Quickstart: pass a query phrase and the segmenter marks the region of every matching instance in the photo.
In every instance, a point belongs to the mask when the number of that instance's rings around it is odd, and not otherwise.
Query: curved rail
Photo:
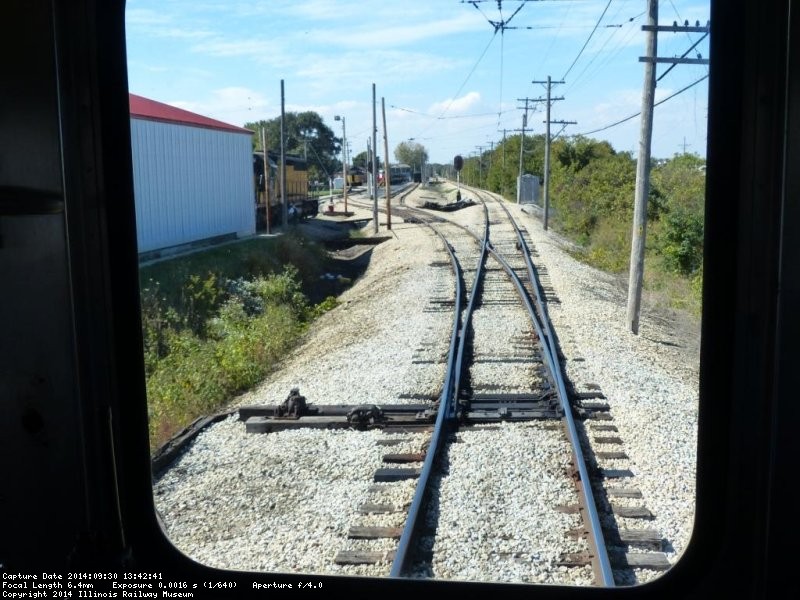
[[[441,428],[455,420],[459,388],[451,389],[454,381],[459,382],[468,325],[480,281],[480,274],[488,251],[493,256],[509,275],[526,307],[539,337],[543,343],[543,353],[556,388],[564,415],[568,438],[572,447],[579,476],[579,487],[589,527],[589,544],[593,552],[592,561],[594,570],[603,586],[614,587],[615,583],[590,482],[588,471],[569,403],[555,341],[545,303],[541,294],[541,286],[537,271],[530,259],[530,251],[514,218],[502,202],[498,202],[506,213],[515,230],[524,259],[535,298],[535,305],[520,278],[502,255],[489,244],[489,219],[487,206],[483,201],[485,218],[484,238],[481,242],[481,254],[468,307],[463,320],[465,324],[458,336],[459,309],[455,311],[454,326],[448,363],[446,389],[449,396],[443,391],[437,416],[436,427],[426,458],[409,515],[391,572],[391,576],[399,577],[404,569],[408,547],[412,539],[430,475],[430,468],[441,443]],[[459,344],[454,364],[453,348],[457,337]],[[458,264],[449,245],[445,241],[454,265]],[[477,238],[476,234],[462,226],[458,226]],[[460,289],[455,307],[460,308]],[[425,212],[410,208],[414,212]],[[443,239],[441,233],[433,229]],[[446,406],[451,408],[444,412]]]
[[[448,362],[443,389],[439,399],[439,406],[432,436],[419,477],[415,492],[399,542],[390,572],[390,577],[400,577],[404,571],[422,512],[428,485],[433,468],[433,462],[440,449],[444,436],[444,431],[450,421],[447,417],[448,408],[453,402],[453,384],[456,378],[455,363],[456,350],[461,320],[460,309],[462,302],[462,272],[452,248],[441,233],[432,228],[442,240],[450,256],[451,263],[456,279],[455,307]]]
[[[456,360],[456,367],[455,374],[458,382],[448,415],[450,419],[455,419],[457,415],[457,407],[458,397],[460,390],[461,373],[468,330],[481,280],[481,272],[485,265],[486,256],[489,248],[489,219],[488,210],[484,204],[485,224],[483,238],[481,242],[481,253],[477,264],[475,277],[473,283],[468,305],[463,320],[464,324],[460,338]]]
[[[593,564],[604,586],[615,587],[613,574],[604,540],[596,503],[591,488],[589,475],[572,412],[569,404],[555,341],[545,303],[541,295],[541,286],[537,271],[530,258],[530,252],[520,229],[507,207],[498,202],[501,207],[506,213],[516,232],[519,245],[525,260],[532,288],[536,297],[536,306],[541,316],[542,331],[537,330],[546,344],[548,362],[555,381],[560,402],[564,412],[567,431],[575,456],[586,515],[590,525],[590,545],[594,551]],[[494,256],[509,269],[512,268],[492,249]],[[528,298],[520,281],[518,286],[519,292]],[[512,278],[516,281],[520,279],[515,274]],[[526,305],[530,306],[529,301],[526,300]]]

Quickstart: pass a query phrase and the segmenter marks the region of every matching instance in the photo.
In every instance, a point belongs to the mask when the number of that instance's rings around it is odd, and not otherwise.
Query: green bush
[[[309,321],[338,305],[333,297],[316,306],[310,306],[303,285],[315,285],[323,269],[324,253],[321,248],[298,235],[286,235],[268,240],[254,240],[209,250],[144,267],[140,271],[142,316],[151,446],[155,448],[198,417],[220,410],[233,396],[260,382],[297,341]]]
[[[702,266],[703,252],[703,238],[704,232],[703,215],[680,207],[670,211],[663,220],[663,225],[658,240],[659,248],[666,270],[686,276],[690,276]]]

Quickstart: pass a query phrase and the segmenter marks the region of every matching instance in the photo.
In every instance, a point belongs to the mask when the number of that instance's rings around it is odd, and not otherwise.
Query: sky
[[[610,142],[616,151],[639,153],[640,117],[607,127],[640,112],[644,77],[645,34],[647,0],[401,0],[397,1],[349,0],[127,0],[126,15],[129,91],[235,125],[281,116],[281,81],[285,82],[285,111],[316,111],[337,136],[342,136],[342,123],[333,116],[343,116],[352,157],[365,150],[372,131],[372,83],[376,85],[379,156],[383,156],[382,99],[385,106],[390,159],[398,143],[411,140],[424,145],[432,162],[451,163],[455,155],[470,156],[490,149],[522,127],[525,98],[529,98],[526,134],[545,134],[546,85],[537,82],[551,77],[552,84],[551,121],[576,121],[568,125],[552,124],[552,136],[582,135]],[[674,97],[655,107],[651,156],[667,159],[684,151],[706,156],[708,65],[658,65],[655,102]],[[709,23],[709,0],[662,0],[659,4],[659,25]],[[683,56],[703,33],[658,33],[658,57]],[[709,58],[709,37],[705,37],[687,56]]]

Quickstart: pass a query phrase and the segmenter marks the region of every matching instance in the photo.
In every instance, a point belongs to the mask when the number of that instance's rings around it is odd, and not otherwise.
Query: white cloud
[[[246,87],[229,87],[212,90],[208,97],[197,100],[177,100],[166,102],[170,105],[231,124],[242,124],[248,121],[255,121],[265,118],[273,118],[269,115],[277,110],[263,94]]]
[[[472,91],[461,97],[456,99],[449,99],[432,104],[428,109],[428,113],[438,115],[446,111],[448,115],[459,114],[463,114],[480,102],[481,96],[479,92]]]

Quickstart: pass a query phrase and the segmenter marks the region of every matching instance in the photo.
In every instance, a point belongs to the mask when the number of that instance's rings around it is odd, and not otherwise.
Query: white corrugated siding
[[[138,245],[140,253],[232,233],[244,235],[255,233],[255,219],[251,135],[138,119],[134,117],[131,121],[131,134]]]

